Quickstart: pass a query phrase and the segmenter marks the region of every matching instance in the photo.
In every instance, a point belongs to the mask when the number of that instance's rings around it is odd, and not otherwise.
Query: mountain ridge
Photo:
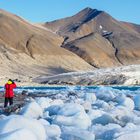
[[[43,24],[34,24],[27,21],[16,15],[10,13],[0,9],[0,68],[1,78],[4,83],[7,78],[15,79],[19,79],[23,83],[29,82],[32,83],[32,79],[41,75],[54,75],[62,73],[80,71],[89,71],[101,68],[112,67],[134,64],[140,64],[140,40],[139,25],[128,23],[118,21],[105,12],[96,9],[86,8],[76,14],[76,15],[51,22],[47,22]]]
[[[94,69],[89,64],[79,57],[71,52],[63,48],[58,47],[62,44],[62,43],[64,39],[61,37],[46,29],[36,25],[31,24],[19,17],[3,10],[1,10],[0,13],[0,56],[1,58],[0,63],[1,71],[0,69],[1,74],[0,76],[3,80],[1,80],[6,82],[5,79],[9,78],[14,79],[21,79],[19,80],[23,82],[26,81],[30,81],[31,82],[32,77],[35,77],[42,74],[46,74],[50,75],[64,72],[73,71],[85,70],[89,70]]]
[[[53,22],[45,23],[43,26],[50,29],[55,32],[59,35],[63,37],[64,37],[64,41],[62,47],[71,51],[74,53],[74,52],[75,51],[71,50],[71,46],[73,46],[73,48],[76,48],[82,52],[82,44],[77,45],[70,43],[75,41],[81,38],[86,38],[91,34],[95,33],[99,34],[99,38],[103,38],[101,39],[104,40],[104,37],[108,42],[108,47],[111,43],[112,47],[116,50],[112,53],[111,51],[110,53],[107,59],[111,58],[109,56],[114,56],[110,59],[116,60],[117,59],[118,62],[114,62],[114,64],[108,63],[108,65],[104,64],[100,64],[105,62],[99,62],[99,61],[95,63],[96,57],[95,58],[93,53],[92,57],[90,61],[92,61],[93,59],[92,66],[95,66],[99,68],[104,67],[114,66],[118,66],[118,63],[122,65],[134,64],[139,63],[139,59],[137,63],[137,57],[140,57],[140,54],[139,56],[136,50],[134,53],[133,49],[140,51],[139,45],[140,43],[140,35],[138,31],[136,31],[140,28],[136,27],[131,27],[125,24],[124,22],[118,21],[105,12],[97,10],[97,9],[86,8],[81,11],[75,15],[70,17],[58,20],[56,20]],[[87,43],[85,40],[85,48],[90,47],[91,49],[91,45],[89,45],[89,41]],[[94,52],[94,48],[96,48],[95,43],[92,47],[92,48]],[[86,55],[90,54],[90,52],[86,51]],[[75,53],[76,54],[80,54],[77,56],[79,56],[83,55],[76,52]],[[99,54],[103,52],[104,51],[100,50]],[[90,64],[86,59],[87,58],[83,59]],[[104,43],[99,45],[104,46]],[[103,55],[99,58],[102,59]],[[92,44],[94,43],[91,40]],[[116,58],[114,58],[115,55]]]

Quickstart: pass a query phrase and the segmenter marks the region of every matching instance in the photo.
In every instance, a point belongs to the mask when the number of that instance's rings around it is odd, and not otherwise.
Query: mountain
[[[140,25],[132,23],[124,22],[122,22],[126,25],[124,26],[129,26],[127,27],[131,28],[137,32],[140,33]]]
[[[74,53],[82,58],[91,65],[98,68],[107,67],[119,66],[124,65],[135,64],[139,64],[140,62],[140,26],[128,23],[121,22],[115,19],[108,14],[106,12],[97,10],[97,9],[86,8],[81,11],[75,15],[70,17],[50,22],[47,22],[43,24],[42,25],[48,29],[49,29],[61,36],[65,39],[61,47],[66,49]]]
[[[0,10],[0,65],[1,69],[0,70],[0,74],[1,82],[7,80],[8,78],[17,79],[20,81],[25,82],[29,81],[34,77],[45,74],[51,75],[70,71],[88,70],[92,70],[94,68],[86,62],[81,58],[75,54],[65,49],[60,47],[64,40],[63,38],[57,35],[51,31],[38,25],[32,24],[17,16],[7,12],[3,10]]]
[[[24,85],[35,84],[31,81],[35,78],[41,76],[51,76],[63,73],[72,72],[87,71],[91,71],[96,69],[94,68],[101,68],[121,66],[132,64],[140,64],[140,25],[118,21],[105,12],[96,9],[86,8],[73,16],[58,20],[41,24],[34,24],[27,21],[16,15],[10,13],[0,9],[0,72],[1,86],[5,83],[7,79],[11,78]]]

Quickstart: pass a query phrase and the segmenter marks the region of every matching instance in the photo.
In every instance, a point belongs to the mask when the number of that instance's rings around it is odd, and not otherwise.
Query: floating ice
[[[97,118],[103,116],[101,115],[105,114],[105,112],[101,110],[97,109],[93,109],[88,112],[88,116],[90,117],[91,121]]]
[[[93,125],[92,127],[92,131],[95,135],[97,140],[98,139],[107,140],[112,140],[116,132],[118,132],[121,128],[121,126],[117,124],[110,123],[110,124],[104,126],[99,124],[97,125]]]
[[[61,134],[61,130],[59,126],[57,125],[53,125],[55,124],[51,125],[46,125],[44,126],[46,131],[47,136],[50,138],[59,138]]]
[[[18,134],[21,135],[21,133],[26,133],[30,136],[28,137],[32,137],[36,140],[45,140],[47,136],[46,135],[44,127],[40,122],[34,119],[25,118],[25,117],[18,115],[11,115],[11,116],[4,118],[6,119],[0,120],[0,135],[2,135],[3,139],[4,140],[7,138],[4,139],[4,135],[1,134],[6,134],[11,135],[12,139],[14,136],[18,136],[15,131],[18,131]],[[19,140],[20,138],[18,137],[14,140]],[[29,131],[33,132],[29,135]],[[37,139],[34,138],[36,137]],[[24,135],[23,136],[24,138]],[[25,138],[26,140],[26,137]]]
[[[103,115],[92,120],[93,126],[95,124],[99,124],[106,125],[110,123],[115,123],[115,118],[113,117],[109,114],[106,113],[104,114]]]
[[[84,98],[85,100],[90,102],[93,103],[96,101],[96,97],[94,93],[85,93]]]
[[[90,140],[94,140],[95,138],[95,137],[94,133],[90,132],[86,130],[78,129],[80,128],[70,127],[62,127],[63,135],[62,136],[64,140],[75,140],[73,139],[78,140],[88,140],[86,139]]]
[[[97,87],[96,94],[97,98],[108,102],[108,101],[112,101],[116,96],[116,92],[119,90],[113,89],[110,87],[99,87],[98,89]]]
[[[140,130],[138,130],[136,131],[127,133],[123,135],[121,135],[117,138],[114,140],[139,140],[140,138]]]
[[[50,104],[50,103],[52,100],[48,98],[41,97],[40,99],[39,97],[36,101],[40,106],[43,110],[51,105]]]
[[[87,113],[89,110],[92,110],[92,107],[90,102],[88,101],[86,101],[81,104],[84,108]]]
[[[134,102],[131,98],[127,97],[125,97],[121,99],[119,103],[119,105],[123,106],[130,110],[133,110],[135,106],[134,103]]]
[[[134,98],[135,109],[140,111],[140,95],[136,95]]]
[[[50,116],[55,115],[57,115],[58,111],[62,108],[61,107],[60,105],[53,105],[45,109],[45,115],[47,113],[48,115],[48,112]]]
[[[53,124],[54,123],[58,125],[70,126],[74,126],[79,128],[86,129],[91,125],[91,121],[89,117],[85,112],[84,108],[81,105],[72,103],[66,103],[68,104],[64,104],[60,110],[59,109],[58,114],[55,118],[54,116]]]
[[[52,96],[45,98],[44,97],[33,99],[31,97],[23,108],[21,108],[20,115],[9,115],[11,116],[0,115],[0,140],[23,140],[23,138],[27,140],[74,140],[72,139],[79,140],[122,140],[131,139],[136,140],[140,139],[140,102],[140,90],[134,91],[114,89],[110,87],[100,87],[92,89],[92,93],[86,86],[86,88],[82,87],[82,91],[79,91],[79,87],[74,86],[66,89],[61,92],[51,91],[51,90],[43,92]]]
[[[99,110],[101,108],[105,109],[105,110],[110,108],[109,104],[103,100],[98,100],[93,104],[94,108],[96,106]]]
[[[56,99],[51,102],[51,106],[54,105],[63,105],[64,104],[62,100],[60,99]]]
[[[38,140],[36,136],[35,136],[33,132],[27,129],[23,129],[25,128],[21,129],[18,129],[7,133],[1,134],[0,135],[0,140],[26,140],[24,139],[29,140]]]
[[[120,128],[117,132],[116,130],[116,134],[114,136],[114,140],[139,140],[140,138],[140,129],[139,131],[140,127],[139,125],[138,127],[132,123],[128,123],[124,128]]]
[[[42,117],[43,113],[43,111],[41,107],[38,105],[40,104],[38,104],[34,101],[32,102],[31,102],[24,106],[21,111],[20,114],[26,117],[33,118],[38,119],[36,118]]]
[[[79,105],[81,104],[71,103],[67,103],[65,104],[64,104],[58,112],[58,115],[71,116],[75,115],[79,112],[84,112],[84,110],[83,106]]]

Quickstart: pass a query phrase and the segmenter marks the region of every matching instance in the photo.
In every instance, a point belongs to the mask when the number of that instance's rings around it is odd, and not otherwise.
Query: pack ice
[[[92,92],[82,91],[71,91],[67,90],[66,92],[55,94],[53,96],[36,98],[28,101],[21,109],[18,113],[12,113],[10,116],[0,115],[0,140],[140,140],[140,90],[135,91],[114,89],[115,88],[101,86],[97,88]],[[73,92],[73,94],[69,93]]]

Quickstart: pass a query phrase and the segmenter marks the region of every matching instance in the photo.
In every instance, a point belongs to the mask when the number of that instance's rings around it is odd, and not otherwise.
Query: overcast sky
[[[66,16],[71,16],[75,14],[86,7],[97,8],[95,9],[103,10],[110,14],[111,15],[115,18],[122,21],[126,21],[135,23],[140,24],[140,0],[1,0],[0,3],[0,8],[18,15],[32,22],[43,22],[55,20],[61,18],[68,17]]]

